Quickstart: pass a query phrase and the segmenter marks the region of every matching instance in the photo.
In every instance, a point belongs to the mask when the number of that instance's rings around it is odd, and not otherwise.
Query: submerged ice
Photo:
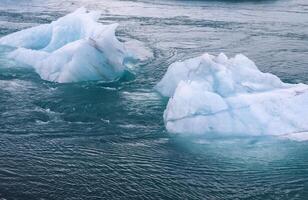
[[[81,8],[76,11],[61,18],[49,24],[46,24],[16,32],[1,38],[0,45],[6,45],[18,48],[8,56],[18,61],[34,67],[35,71],[40,75],[42,79],[63,83],[66,82],[72,82],[92,80],[112,81],[120,78],[127,69],[125,62],[130,59],[131,54],[127,51],[123,43],[117,40],[115,34],[115,30],[118,24],[104,25],[97,22],[100,16],[100,12],[88,12],[85,8]]]
[[[177,62],[170,65],[166,73],[160,82],[156,86],[156,90],[164,96],[170,97],[167,107],[164,113],[164,119],[167,130],[172,133],[201,134],[207,134],[216,133],[220,134],[259,135],[275,135],[289,138],[293,138],[297,140],[307,139],[308,129],[308,85],[302,84],[291,84],[283,83],[277,76],[267,73],[262,73],[251,60],[242,55],[237,55],[233,58],[228,58],[223,54],[216,56],[205,54],[199,57],[187,60],[183,62]]]

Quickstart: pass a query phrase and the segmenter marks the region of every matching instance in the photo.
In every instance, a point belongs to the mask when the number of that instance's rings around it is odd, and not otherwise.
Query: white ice
[[[66,82],[74,82],[92,80],[114,81],[118,79],[128,70],[125,64],[130,58],[131,53],[125,48],[124,44],[119,41],[115,35],[115,30],[118,24],[104,25],[97,22],[100,16],[100,12],[89,12],[84,8],[80,8],[74,12],[63,17],[51,23],[27,29],[5,36],[0,39],[0,45],[6,45],[18,48],[8,56],[18,61],[34,67],[35,71],[45,80],[63,83]]]
[[[167,107],[164,113],[164,120],[167,130],[172,133],[189,134],[211,134],[216,133],[220,134],[245,135],[272,135],[300,140],[308,140],[308,85],[302,84],[290,84],[284,83],[275,75],[259,71],[254,62],[242,55],[237,55],[233,58],[228,59],[223,53],[216,57],[208,54],[205,54],[199,57],[187,60],[183,62],[177,62],[170,65],[166,73],[160,82],[156,86],[156,90],[164,96],[170,97]]]

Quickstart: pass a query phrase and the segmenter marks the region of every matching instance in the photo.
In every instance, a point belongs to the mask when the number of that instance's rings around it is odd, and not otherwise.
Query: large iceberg
[[[131,53],[127,51],[123,43],[117,40],[115,34],[115,30],[118,24],[104,25],[97,22],[100,16],[100,12],[89,12],[84,8],[80,8],[74,12],[63,17],[49,24],[40,25],[36,27],[30,28],[5,36],[0,39],[0,45],[6,45],[18,48],[10,54],[9,57],[26,64],[34,67],[35,71],[45,80],[63,83],[66,82],[72,82],[92,80],[96,80],[111,81],[119,79],[127,70],[126,63],[130,58]]]
[[[205,54],[202,56],[184,61],[171,64],[163,78],[156,86],[156,90],[164,96],[170,97],[167,107],[164,113],[164,120],[167,130],[172,133],[193,134],[211,134],[215,133],[219,134],[258,135],[272,135],[297,139],[297,140],[308,139],[308,85],[302,84],[291,84],[283,83],[277,76],[267,73],[261,73],[253,62],[243,55],[237,55],[233,58],[228,58],[223,54],[216,56]]]

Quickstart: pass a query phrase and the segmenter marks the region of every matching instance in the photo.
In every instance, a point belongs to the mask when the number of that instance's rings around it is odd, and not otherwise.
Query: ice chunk
[[[172,133],[193,134],[205,134],[216,133],[220,134],[257,135],[275,135],[284,137],[300,139],[308,137],[302,137],[308,129],[308,86],[304,84],[287,84],[282,82],[279,78],[272,74],[266,73],[262,73],[251,60],[242,55],[238,55],[233,58],[228,59],[223,53],[216,57],[208,54],[205,54],[199,57],[172,64],[163,78],[156,86],[156,90],[164,96],[170,97],[167,107],[164,113],[164,119],[167,130]]]
[[[136,40],[130,40],[126,42],[125,43],[125,47],[130,53],[132,58],[136,59],[134,60],[144,61],[148,60],[154,57],[153,53],[145,44],[140,41]]]
[[[7,45],[19,48],[10,54],[10,57],[14,59],[34,67],[36,71],[43,79],[58,82],[73,82],[91,80],[97,80],[112,81],[120,78],[127,69],[125,65],[126,60],[129,60],[130,54],[125,48],[124,44],[117,40],[115,34],[115,30],[118,24],[104,25],[97,22],[100,12],[88,12],[85,8],[81,8],[76,11],[61,18],[49,24],[42,25],[17,32],[6,36],[0,39],[0,45]]]

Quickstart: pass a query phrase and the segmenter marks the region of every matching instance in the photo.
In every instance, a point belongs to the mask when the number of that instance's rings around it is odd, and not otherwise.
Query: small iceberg
[[[262,135],[270,135],[299,140],[304,140],[308,139],[308,85],[302,84],[290,84],[284,83],[275,75],[261,72],[252,61],[243,55],[237,55],[233,58],[228,58],[223,54],[216,56],[205,54],[202,56],[171,64],[161,81],[156,85],[155,89],[162,95],[170,98],[164,113],[164,120],[166,128],[170,133],[191,134],[208,134],[251,135],[255,136]]]
[[[128,71],[125,63],[132,59],[131,54],[125,47],[125,45],[118,40],[115,35],[115,30],[119,24],[103,25],[97,22],[100,16],[100,12],[89,12],[84,8],[80,8],[74,12],[63,17],[49,24],[40,25],[36,27],[30,28],[5,36],[0,39],[0,45],[4,45],[18,48],[9,54],[10,58],[34,67],[35,71],[40,75],[42,79],[61,83],[94,80],[113,81],[121,78],[126,71]]]

